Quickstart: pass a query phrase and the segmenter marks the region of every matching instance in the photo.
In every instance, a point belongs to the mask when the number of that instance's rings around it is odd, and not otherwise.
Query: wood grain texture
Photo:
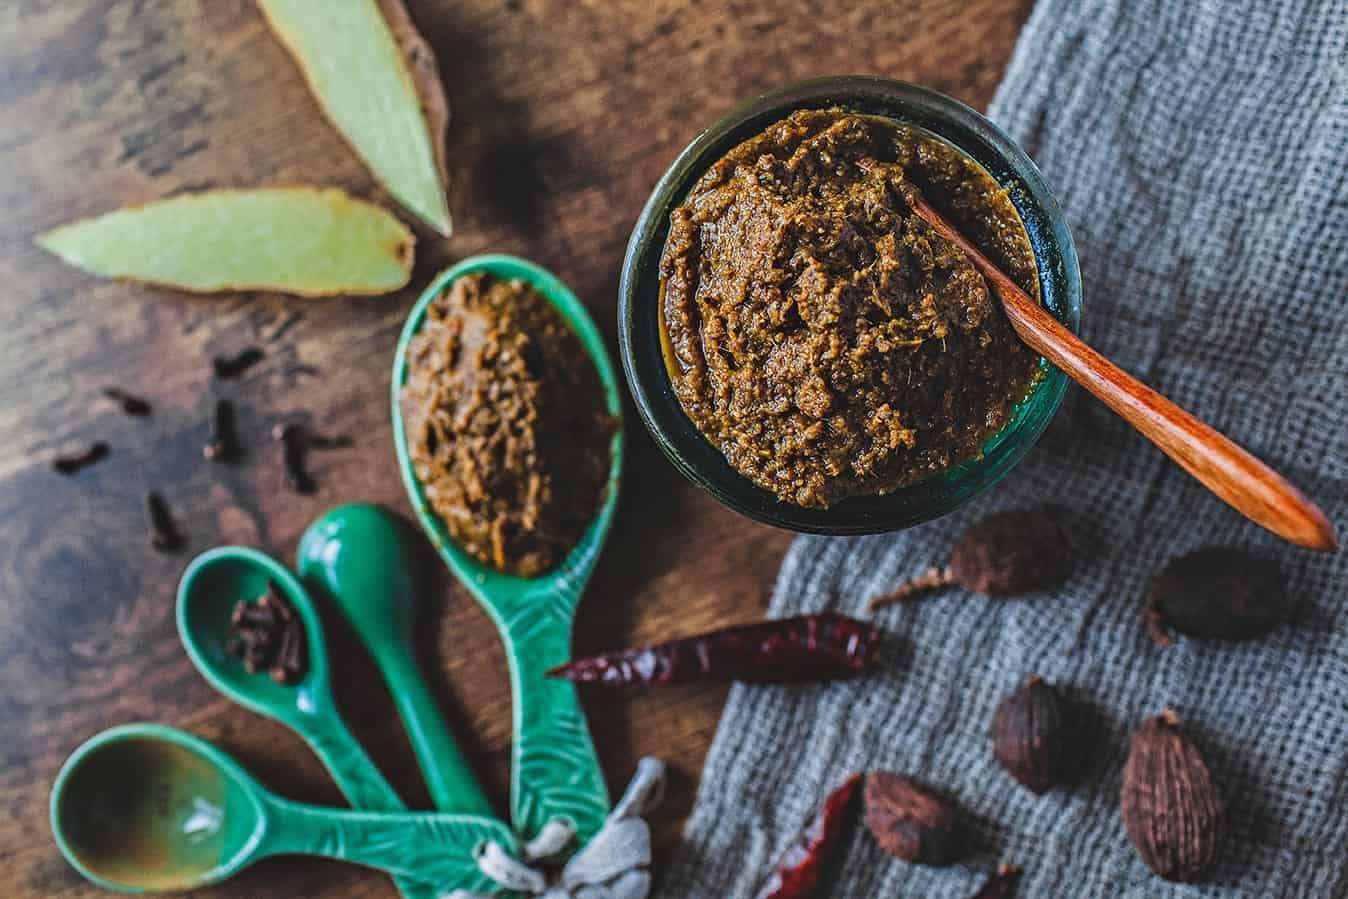
[[[14,0],[0,5],[0,359],[0,856],[9,898],[96,896],[60,859],[46,826],[47,791],[62,760],[80,741],[111,724],[150,719],[186,728],[225,747],[284,796],[338,805],[341,797],[297,737],[217,697],[190,666],[173,629],[173,588],[190,554],[226,541],[258,546],[288,562],[307,522],[336,502],[374,501],[408,513],[394,462],[386,402],[391,356],[404,315],[428,277],[452,260],[483,251],[516,252],[555,270],[585,300],[612,341],[621,251],[642,203],[662,171],[696,132],[742,98],[802,77],[858,71],[920,81],[982,108],[998,82],[1030,0],[921,0],[841,4],[810,0],[676,3],[653,0],[413,0],[408,6],[440,59],[453,114],[447,147],[456,235],[448,245],[422,229],[413,285],[392,297],[300,303],[264,293],[203,297],[89,279],[34,247],[32,237],[65,221],[193,188],[310,183],[335,186],[395,208],[320,113],[291,61],[248,0]],[[611,542],[580,611],[576,648],[581,654],[759,618],[789,535],[743,520],[680,480],[633,419],[626,493]],[[510,699],[505,661],[490,623],[465,594],[443,579],[433,586],[420,653],[438,695],[500,810],[508,789]],[[675,845],[726,690],[690,687],[640,692],[587,691],[583,695],[612,788],[619,791],[644,753],[668,759],[675,779],[655,828],[660,858]],[[353,637],[331,619],[340,701],[358,736],[413,807],[430,806],[389,699]],[[284,859],[267,862],[202,897],[395,897],[387,877],[335,864]],[[324,432],[352,434],[355,447],[311,456],[319,493],[301,498],[284,491],[277,447],[266,436],[275,421],[307,419]],[[206,463],[201,455],[217,396],[234,400],[246,456],[235,464]],[[150,549],[142,499],[151,487],[165,494],[190,546],[168,557]],[[52,457],[100,439],[112,445],[109,459],[69,479],[50,471]],[[208,359],[258,344],[268,355],[238,381],[214,381]],[[151,419],[128,418],[98,394],[115,384],[153,400]]]
[[[914,210],[940,234],[963,249],[1000,297],[1011,324],[1024,342],[1057,366],[1137,430],[1215,494],[1251,520],[1294,544],[1322,551],[1337,550],[1338,538],[1326,514],[1285,478],[1224,435],[1118,367],[1062,325],[930,206],[920,200]]]

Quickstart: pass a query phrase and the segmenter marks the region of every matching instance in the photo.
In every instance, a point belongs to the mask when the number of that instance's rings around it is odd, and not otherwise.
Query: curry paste
[[[400,398],[411,460],[428,502],[458,545],[476,559],[503,571],[528,578],[555,569],[600,512],[610,469],[610,443],[614,428],[595,367],[574,332],[548,302],[525,282],[494,280],[483,272],[462,276],[428,306],[425,321],[408,348],[408,377]]]
[[[1005,191],[976,163],[927,132],[889,120],[832,109],[799,111],[731,150],[705,173],[674,212],[661,263],[661,324],[671,382],[685,412],[734,468],[784,501],[820,508],[849,496],[882,494],[932,476],[979,454],[986,440],[1004,426],[1038,378],[1038,358],[1015,336],[998,302],[968,258],[911,212],[910,200],[918,190],[1026,290],[1038,297],[1035,259],[1023,226]]]

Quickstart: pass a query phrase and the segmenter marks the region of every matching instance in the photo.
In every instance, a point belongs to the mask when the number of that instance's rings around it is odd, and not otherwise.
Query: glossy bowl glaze
[[[1045,374],[1033,392],[1017,408],[1011,422],[986,442],[982,455],[934,477],[884,495],[847,498],[826,509],[806,508],[783,502],[736,471],[686,416],[671,386],[662,355],[659,322],[659,265],[669,227],[669,215],[707,168],[729,150],[799,109],[838,107],[922,127],[954,145],[985,168],[1007,191],[1024,223],[1036,258],[1042,298],[1049,311],[1073,332],[1079,327],[1081,306],[1080,272],[1072,237],[1058,205],[1033,162],[1004,132],[976,111],[940,93],[905,82],[865,76],[837,76],[799,83],[746,102],[696,137],[663,175],[642,211],[627,248],[619,286],[619,337],[621,361],[640,417],[666,456],[684,475],[732,509],[763,522],[796,531],[839,535],[874,533],[901,529],[947,514],[994,485],[1014,468],[1040,437],[1058,409],[1067,386],[1067,377],[1041,359]]]

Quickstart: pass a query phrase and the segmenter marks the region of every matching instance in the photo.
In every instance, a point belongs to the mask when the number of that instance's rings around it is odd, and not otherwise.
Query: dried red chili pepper
[[[813,895],[842,834],[864,775],[856,774],[827,796],[820,809],[801,832],[796,841],[782,856],[774,872],[756,895],[756,899],[805,899]]]
[[[763,683],[783,683],[842,679],[858,675],[873,667],[881,631],[870,623],[832,613],[775,620],[724,629],[648,647],[622,650],[578,660],[553,668],[548,675],[582,683],[623,684],[663,684],[701,681]]]

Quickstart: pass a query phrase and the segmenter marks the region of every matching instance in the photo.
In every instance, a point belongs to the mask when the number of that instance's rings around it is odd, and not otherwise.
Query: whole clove
[[[117,404],[125,414],[136,417],[146,417],[152,413],[152,408],[149,402],[115,387],[110,387],[103,390],[103,395]]]
[[[1021,869],[1013,865],[1002,864],[989,878],[975,895],[970,899],[1011,899],[1015,894],[1015,888],[1021,874]]]
[[[55,471],[64,475],[72,475],[87,467],[102,461],[111,453],[108,444],[100,441],[94,443],[83,453],[59,457],[53,460],[52,466]]]
[[[321,374],[320,368],[312,365],[303,363],[297,363],[286,366],[283,372],[286,376],[292,378],[296,378],[300,376],[311,376],[315,377]]]
[[[882,849],[899,858],[914,863],[938,866],[952,864],[966,853],[966,835],[955,806],[948,800],[914,779],[890,772],[881,771],[867,774],[864,792],[866,825]]]
[[[1217,856],[1221,825],[1221,800],[1207,764],[1191,739],[1185,734],[1175,713],[1168,710],[1146,721],[1135,733],[1124,769],[1121,796],[1121,811],[1127,834],[1145,863],[1161,877],[1169,881],[1199,882]]]
[[[263,359],[265,355],[263,351],[256,347],[250,347],[233,356],[217,356],[212,359],[212,366],[215,376],[220,379],[225,380],[237,378]]]
[[[1170,630],[1198,638],[1238,641],[1252,639],[1266,634],[1290,617],[1292,607],[1278,563],[1237,548],[1211,547],[1192,552],[1171,561],[1153,579],[1147,605],[1147,627],[1152,638],[1158,645],[1167,646],[1173,642]]]
[[[863,775],[856,774],[827,796],[820,809],[777,863],[776,869],[756,895],[756,899],[806,899],[814,895],[845,831]]]
[[[310,448],[318,450],[333,450],[349,448],[354,445],[353,439],[348,435],[334,435],[330,436],[318,434],[311,431],[306,431],[306,438]]]
[[[306,459],[308,444],[304,427],[297,424],[276,424],[272,431],[272,440],[282,443],[283,453],[284,478],[286,486],[298,494],[312,494],[317,488],[317,484],[307,470]]]
[[[296,325],[304,319],[304,314],[297,310],[293,310],[264,338],[269,342],[276,342]]]
[[[299,620],[292,620],[282,629],[279,646],[270,670],[271,679],[276,683],[285,685],[295,683],[302,678],[307,669],[303,627]]]
[[[175,552],[183,547],[186,541],[178,529],[167,503],[161,495],[152,491],[146,495],[146,508],[151,531],[151,546],[158,551],[168,553]]]
[[[1018,782],[1037,795],[1041,794],[1069,779],[1068,767],[1072,760],[1069,739],[1072,729],[1062,700],[1054,689],[1037,676],[1032,676],[1025,685],[1002,700],[994,714],[992,728],[993,752],[995,757]]]
[[[267,669],[272,680],[280,684],[293,684],[302,679],[308,671],[307,647],[303,621],[273,581],[268,581],[266,592],[254,601],[240,600],[233,608],[230,621],[231,638],[226,645],[227,652],[240,658],[250,675]]]
[[[991,596],[1011,596],[1055,587],[1066,581],[1072,572],[1073,560],[1065,535],[1056,517],[1049,509],[1040,507],[1005,511],[988,516],[967,529],[954,546],[947,567],[933,567],[890,592],[872,599],[868,608],[872,612],[930,591],[953,585]]]
[[[628,649],[573,661],[550,670],[547,675],[582,683],[620,684],[667,684],[697,682],[787,683],[834,680],[858,676],[874,667],[881,632],[869,623],[832,613],[767,621],[719,630],[644,648]]]
[[[241,448],[238,440],[233,403],[226,399],[218,399],[215,404],[212,419],[212,430],[202,450],[204,458],[213,461],[232,461],[241,454]]]
[[[253,601],[242,600],[236,603],[232,611],[230,621],[231,638],[226,645],[227,652],[240,658],[249,674],[255,674],[267,668],[279,646],[280,636],[285,624],[277,604],[263,601],[264,597]]]

